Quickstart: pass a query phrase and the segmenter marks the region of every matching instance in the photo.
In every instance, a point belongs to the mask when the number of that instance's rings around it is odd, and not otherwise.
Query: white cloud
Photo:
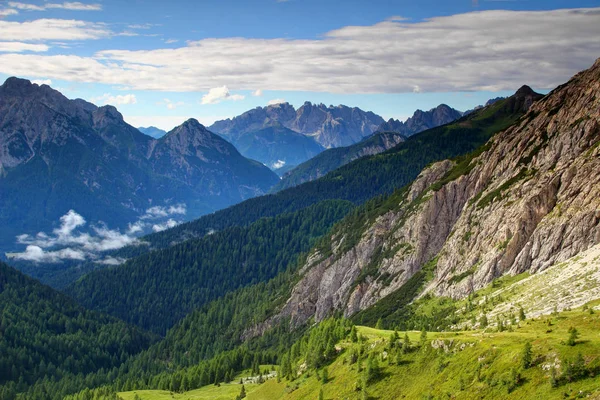
[[[263,91],[260,89],[255,90],[252,94],[252,95],[256,97],[260,97],[263,96]]]
[[[286,162],[282,160],[277,160],[277,162],[273,163],[272,167],[275,169],[278,169],[283,167],[284,165],[285,167]]]
[[[18,53],[27,51],[36,52],[45,52],[49,50],[49,46],[42,44],[34,44],[18,42],[0,42],[0,52],[7,52]]]
[[[74,20],[50,19],[39,19],[37,20],[22,22],[4,21],[0,20],[0,37],[6,41],[32,41],[55,40],[87,40],[104,38],[110,36],[112,32],[103,24]],[[66,57],[59,55],[55,57]]]
[[[142,243],[135,236],[151,230],[157,232],[173,227],[180,223],[171,217],[177,215],[185,215],[187,210],[185,204],[178,204],[167,206],[157,206],[149,208],[144,215],[135,222],[129,225],[126,234],[114,229],[110,229],[104,224],[95,225],[87,232],[80,231],[86,224],[85,218],[72,209],[60,218],[60,226],[54,229],[51,234],[40,232],[34,236],[27,234],[23,234],[16,237],[18,243],[26,246],[25,251],[18,253],[7,253],[7,257],[21,260],[45,263],[55,263],[64,260],[100,260],[102,252],[119,249],[129,245],[137,245]],[[107,257],[97,262],[110,265],[117,265],[125,260]],[[154,222],[147,222],[150,218]]]
[[[268,101],[267,105],[275,105],[283,103],[287,102],[286,101],[286,100],[282,98],[276,98],[278,99],[273,99],[269,101]]]
[[[172,205],[168,207],[164,206],[154,206],[147,209],[144,215],[140,218],[141,220],[148,219],[154,219],[158,218],[165,217],[176,214],[185,215],[187,211],[185,204],[178,204],[176,205]]]
[[[40,5],[36,5],[27,3],[17,2],[9,2],[8,5],[9,7],[18,9],[26,11],[44,11],[50,9],[62,9],[76,11],[101,11],[102,9],[101,4],[86,4],[79,2],[48,3]]]
[[[386,21],[370,26],[348,26],[325,34],[319,39],[268,39],[216,38],[187,43],[184,47],[149,50],[106,50],[89,57],[35,54],[0,54],[0,72],[9,75],[43,76],[53,79],[80,82],[93,82],[126,86],[134,90],[150,90],[190,92],[211,90],[204,100],[205,104],[223,99],[223,81],[234,90],[261,90],[312,91],[343,93],[389,93],[412,92],[417,85],[422,92],[448,91],[513,90],[526,83],[538,89],[550,89],[565,81],[577,71],[589,67],[600,53],[600,8],[541,11],[480,11],[434,18],[413,23],[405,21]],[[103,37],[111,33],[103,26],[74,26],[67,29],[39,29],[35,26],[5,26],[8,22],[0,21],[0,36],[5,40],[26,41],[55,36]]]
[[[86,259],[86,256],[84,252],[75,250],[68,248],[55,251],[46,251],[40,247],[35,245],[29,245],[24,252],[11,254],[12,258],[20,260],[45,263],[55,263],[64,260],[77,260],[82,261]]]
[[[52,80],[48,79],[40,79],[36,80],[34,80],[30,81],[34,84],[40,85],[48,85],[48,86],[52,85]]]
[[[175,102],[174,102],[169,99],[165,98],[160,102],[156,104],[161,105],[165,105],[167,109],[171,110],[175,110],[177,107],[185,105],[185,103],[181,101]]]
[[[211,88],[207,94],[202,97],[201,104],[216,104],[221,102],[225,100],[230,100],[235,101],[242,100],[246,97],[242,95],[234,94],[235,95],[230,94],[229,90],[227,86],[220,86],[222,87]]]
[[[171,44],[179,42],[179,40],[177,39],[167,39],[163,41],[167,44]]]
[[[137,104],[137,97],[133,94],[118,95],[114,96],[108,93],[106,93],[101,96],[92,98],[89,100],[93,103],[103,105],[107,104],[114,105],[124,105]]]
[[[169,219],[164,223],[158,224],[154,224],[151,229],[155,232],[160,232],[170,228],[172,228],[178,225],[179,223],[173,219]]]
[[[1,18],[12,15],[17,15],[18,13],[18,11],[14,9],[3,9],[1,10],[0,11],[0,18]]]
[[[122,264],[127,260],[123,258],[108,256],[101,260],[96,262],[98,263],[111,266],[114,266]]]

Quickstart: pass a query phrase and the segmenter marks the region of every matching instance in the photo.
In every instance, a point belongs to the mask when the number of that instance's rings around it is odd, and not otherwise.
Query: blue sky
[[[27,1],[0,3],[0,79],[15,75],[50,84],[71,98],[80,97],[99,104],[114,103],[132,125],[155,125],[167,130],[193,116],[206,124],[272,102],[285,100],[299,107],[304,101],[357,106],[384,116],[405,119],[418,108],[429,109],[443,102],[463,111],[494,97],[509,95],[525,83],[543,92],[567,80],[574,73],[589,66],[600,54],[600,1],[518,1],[444,1],[324,0],[168,1],[99,1],[71,2]]]

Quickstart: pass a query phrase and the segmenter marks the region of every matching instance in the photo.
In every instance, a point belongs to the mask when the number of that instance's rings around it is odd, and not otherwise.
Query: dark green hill
[[[266,281],[274,277],[294,263],[300,254],[309,250],[316,240],[328,231],[334,223],[346,215],[353,205],[349,202],[332,200],[314,205],[297,212],[259,220],[247,227],[231,227],[199,239],[192,240],[133,259],[118,267],[91,272],[66,290],[85,306],[105,312],[161,334],[192,310],[238,288]]]
[[[404,136],[398,133],[392,132],[385,132],[375,134],[352,146],[335,148],[329,149],[305,162],[283,175],[282,180],[272,188],[271,192],[276,192],[288,188],[296,186],[305,182],[317,179],[338,168],[349,163],[354,160],[365,156],[378,154],[390,149],[405,140]]]
[[[387,152],[373,156],[360,158],[316,180],[272,194],[250,199],[236,205],[162,232],[146,236],[149,246],[126,247],[114,254],[123,257],[132,257],[146,252],[150,249],[162,248],[187,239],[202,236],[213,230],[219,231],[231,226],[242,226],[247,225],[263,217],[274,216],[284,212],[292,212],[327,199],[339,199],[351,201],[355,204],[361,204],[374,197],[390,193],[414,180],[423,168],[431,163],[469,153],[486,142],[494,134],[506,128],[521,117],[528,107],[524,107],[525,98],[520,95],[515,95],[485,108],[479,110],[453,123],[416,134]]]
[[[10,399],[14,393],[24,391],[30,385],[39,380],[58,380],[65,376],[83,375],[96,372],[102,369],[106,371],[119,366],[133,355],[148,347],[153,342],[153,336],[112,317],[86,310],[66,296],[24,275],[5,264],[0,262],[0,399]]]

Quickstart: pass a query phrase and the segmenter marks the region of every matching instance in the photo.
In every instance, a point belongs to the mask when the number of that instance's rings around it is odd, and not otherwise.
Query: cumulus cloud
[[[274,169],[278,169],[283,167],[287,163],[283,160],[278,160],[272,164],[272,166]]]
[[[49,46],[42,44],[34,44],[18,42],[0,42],[0,52],[6,52],[19,53],[28,51],[31,52],[45,52],[49,50]]]
[[[255,90],[252,94],[252,95],[256,97],[261,97],[263,95],[263,91],[260,89]]]
[[[12,15],[17,15],[18,13],[18,11],[14,9],[3,9],[1,10],[0,11],[0,18],[1,18]]]
[[[60,218],[60,225],[50,233],[40,232],[35,235],[23,234],[16,237],[18,243],[26,246],[25,251],[18,253],[8,253],[7,257],[15,259],[43,263],[56,263],[65,260],[90,260],[109,265],[121,264],[124,260],[112,257],[101,257],[103,252],[120,249],[124,246],[142,244],[136,236],[148,231],[158,232],[178,225],[180,221],[175,220],[172,216],[186,214],[186,208],[184,204],[151,207],[135,222],[129,225],[127,231],[124,233],[117,229],[109,229],[106,225],[102,224],[91,226],[87,233],[80,230],[88,223],[83,216],[72,210]]]
[[[81,82],[93,82],[126,86],[136,90],[180,91],[184,92],[213,90],[204,98],[205,104],[222,99],[224,91],[221,85],[225,82],[233,90],[267,90],[312,91],[343,93],[387,93],[412,92],[417,85],[422,92],[443,91],[513,90],[525,83],[539,89],[552,88],[565,81],[575,72],[590,66],[600,52],[600,8],[542,11],[477,11],[449,16],[437,17],[413,23],[409,21],[385,21],[369,26],[349,26],[329,32],[317,39],[281,39],[210,38],[188,43],[184,47],[147,50],[105,50],[88,57],[35,54],[0,54],[0,72],[9,75],[26,75]],[[4,27],[0,23],[0,38],[25,41],[22,36],[48,36],[44,31],[31,27],[16,34],[9,31],[11,39],[6,38]],[[66,31],[83,31],[85,37],[105,36],[106,27],[74,27]]]
[[[174,102],[169,99],[165,98],[160,102],[156,104],[161,105],[165,105],[167,109],[171,110],[175,110],[177,107],[185,105],[185,103],[181,101]]]
[[[92,98],[91,97],[90,101],[97,104],[103,105],[107,104],[114,105],[137,104],[137,99],[134,94],[118,95],[114,96],[108,93],[106,93],[101,96]]]
[[[52,80],[48,79],[39,79],[37,80],[32,80],[31,82],[34,84],[40,85],[40,86],[45,84],[50,86],[52,84]]]
[[[40,5],[18,2],[9,2],[8,6],[12,8],[27,11],[43,11],[51,9],[60,9],[76,11],[102,11],[102,4],[86,4],[79,2],[48,3]]]
[[[202,97],[201,104],[216,104],[221,102],[225,100],[230,100],[234,101],[243,100],[245,96],[237,94],[232,95],[229,90],[227,86],[223,86],[210,89],[208,93]]]
[[[273,99],[269,101],[268,101],[267,105],[275,105],[283,103],[287,102],[286,101],[286,100],[282,98],[276,98],[278,99]]]
[[[39,19],[37,20],[22,22],[4,21],[0,20],[0,37],[5,41],[19,41],[24,42],[33,41],[56,40],[82,40],[101,39],[109,36],[113,33],[104,24],[75,20],[51,19]],[[65,57],[59,55],[55,57]]]
[[[172,228],[178,225],[178,224],[179,223],[172,219],[168,219],[165,223],[158,224],[154,224],[151,229],[155,232],[160,232],[170,228]]]

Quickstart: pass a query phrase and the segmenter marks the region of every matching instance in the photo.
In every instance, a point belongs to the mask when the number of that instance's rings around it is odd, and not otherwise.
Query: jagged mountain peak
[[[104,121],[108,120],[112,122],[115,121],[123,121],[123,117],[121,113],[114,106],[110,105],[105,105],[97,108],[93,113],[94,124]]]
[[[531,87],[527,85],[524,85],[516,91],[515,96],[519,97],[528,96],[534,95],[537,94]]]
[[[419,274],[430,273],[433,278],[423,286],[423,294],[463,298],[505,274],[538,273],[600,243],[600,216],[598,212],[600,189],[600,63],[544,96],[523,87],[509,98],[478,111],[463,122],[496,124],[501,113],[513,124],[498,133],[476,152],[467,157],[439,162],[423,170],[417,179],[405,190],[398,192],[389,199],[393,210],[383,206],[377,213],[368,213],[371,223],[356,225],[357,232],[348,232],[349,228],[331,234],[331,253],[324,257],[315,250],[303,268],[303,278],[296,286],[280,315],[304,322],[313,316],[318,322],[337,309],[349,316],[373,306],[385,297],[404,293]],[[359,239],[350,247],[345,241],[351,236]]]

